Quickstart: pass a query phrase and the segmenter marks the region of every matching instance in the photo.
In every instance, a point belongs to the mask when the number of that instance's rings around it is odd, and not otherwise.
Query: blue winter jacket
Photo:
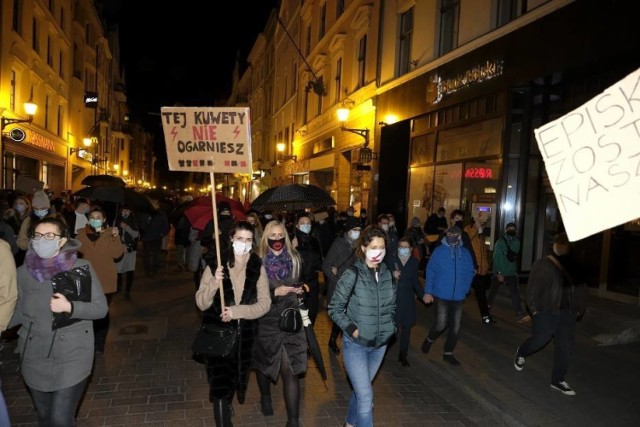
[[[437,246],[430,258],[426,269],[425,294],[430,294],[440,299],[458,301],[464,300],[470,288],[474,275],[474,267],[471,255],[468,249],[459,244],[455,246],[449,246],[445,237],[441,245]]]

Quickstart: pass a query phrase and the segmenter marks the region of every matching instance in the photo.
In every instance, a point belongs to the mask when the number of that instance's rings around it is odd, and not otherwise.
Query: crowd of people
[[[193,227],[184,212],[193,199],[184,194],[170,212],[164,212],[156,200],[151,212],[136,212],[130,205],[114,206],[81,198],[54,203],[43,190],[29,196],[17,195],[4,208],[0,226],[0,250],[11,254],[10,267],[3,267],[0,330],[20,329],[17,347],[21,353],[21,369],[42,425],[71,425],[90,374],[95,353],[104,352],[109,325],[109,306],[114,295],[124,291],[125,301],[132,298],[137,249],[142,245],[144,270],[149,278],[157,275],[168,237],[173,235],[176,271],[191,271],[196,289],[195,301],[202,314],[202,324],[234,324],[240,336],[231,356],[198,358],[206,370],[216,426],[232,426],[232,401],[244,404],[251,369],[255,372],[262,415],[274,415],[270,387],[281,380],[288,427],[300,426],[300,381],[307,369],[308,345],[304,329],[283,330],[279,317],[288,309],[306,305],[311,328],[325,305],[332,327],[327,346],[335,356],[342,354],[346,373],[353,388],[345,418],[346,426],[373,426],[373,381],[390,346],[398,340],[398,362],[409,368],[409,346],[411,331],[416,322],[416,299],[435,309],[435,320],[422,344],[422,352],[427,355],[436,339],[447,330],[443,361],[453,366],[461,365],[454,355],[461,328],[462,305],[473,288],[480,321],[487,326],[495,323],[490,310],[497,292],[507,287],[518,322],[533,321],[533,334],[516,352],[514,368],[523,370],[525,358],[547,343],[553,335],[562,334],[563,340],[556,340],[556,359],[551,386],[567,395],[575,394],[565,379],[575,323],[571,321],[582,310],[571,306],[570,284],[580,280],[576,266],[569,262],[567,239],[557,241],[553,254],[567,269],[554,270],[555,262],[535,263],[525,305],[519,298],[518,259],[521,249],[516,223],[510,223],[496,242],[492,257],[487,249],[484,224],[472,218],[465,222],[463,210],[452,210],[448,221],[443,207],[422,223],[419,217],[412,218],[406,230],[398,231],[393,213],[379,214],[372,224],[365,210],[351,207],[339,213],[332,206],[319,212],[247,211],[238,219],[227,202],[218,203],[216,237],[213,218],[202,230]],[[69,271],[82,276],[90,290],[87,295],[68,297],[55,289]],[[51,313],[66,320],[64,334],[52,327]],[[554,281],[553,301],[544,287],[548,280]]]

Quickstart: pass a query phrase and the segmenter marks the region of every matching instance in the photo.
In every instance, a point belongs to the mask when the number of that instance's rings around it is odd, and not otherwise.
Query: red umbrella
[[[211,198],[210,196],[202,196],[193,200],[189,206],[184,211],[185,216],[193,228],[203,231],[207,223],[213,219],[213,210]],[[247,219],[241,202],[231,199],[220,194],[216,194],[216,203],[218,204],[223,201],[229,203],[233,217],[237,221]]]

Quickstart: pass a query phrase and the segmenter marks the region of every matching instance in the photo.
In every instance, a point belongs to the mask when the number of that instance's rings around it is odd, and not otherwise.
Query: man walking
[[[517,270],[517,259],[520,253],[521,245],[519,240],[516,235],[516,224],[512,222],[506,225],[505,234],[496,241],[493,254],[493,283],[488,296],[488,301],[489,307],[492,306],[497,292],[501,285],[506,285],[511,299],[512,305],[519,323],[529,322],[531,319],[522,306],[518,288],[519,280]]]
[[[561,233],[554,238],[553,254],[535,262],[532,267],[527,288],[527,303],[533,315],[533,323],[530,337],[525,340],[516,351],[514,366],[517,371],[523,371],[526,357],[545,347],[553,336],[555,345],[554,358],[550,388],[571,396],[576,394],[565,379],[568,370],[577,319],[584,313],[585,308],[586,284],[579,263],[570,255],[570,246],[566,233]]]
[[[454,366],[459,366],[460,362],[452,355],[458,340],[462,310],[462,305],[470,288],[474,275],[474,266],[469,250],[462,245],[462,231],[457,225],[448,229],[441,245],[436,248],[430,258],[426,271],[426,283],[423,301],[427,304],[435,301],[435,311],[436,322],[429,332],[422,346],[422,352],[427,354],[435,341],[448,326],[449,329],[444,348],[443,360]]]

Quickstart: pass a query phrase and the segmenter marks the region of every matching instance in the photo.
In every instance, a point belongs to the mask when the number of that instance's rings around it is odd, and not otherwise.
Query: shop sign
[[[485,62],[475,66],[451,78],[444,78],[438,74],[433,75],[427,86],[427,101],[434,104],[439,102],[446,96],[454,93],[460,90],[482,82],[487,81],[500,76],[503,72],[504,60],[488,60]]]
[[[493,179],[493,173],[492,168],[486,167],[470,167],[465,170],[464,177],[468,179]]]
[[[93,162],[93,156],[91,153],[84,149],[79,149],[78,152],[78,157],[89,162]]]
[[[43,135],[37,132],[28,129],[27,133],[27,137],[24,142],[28,144],[47,151],[51,152],[55,152],[54,140]]]
[[[97,108],[98,102],[98,94],[94,92],[86,92],[84,98],[84,103],[86,108],[93,108],[93,109]]]

